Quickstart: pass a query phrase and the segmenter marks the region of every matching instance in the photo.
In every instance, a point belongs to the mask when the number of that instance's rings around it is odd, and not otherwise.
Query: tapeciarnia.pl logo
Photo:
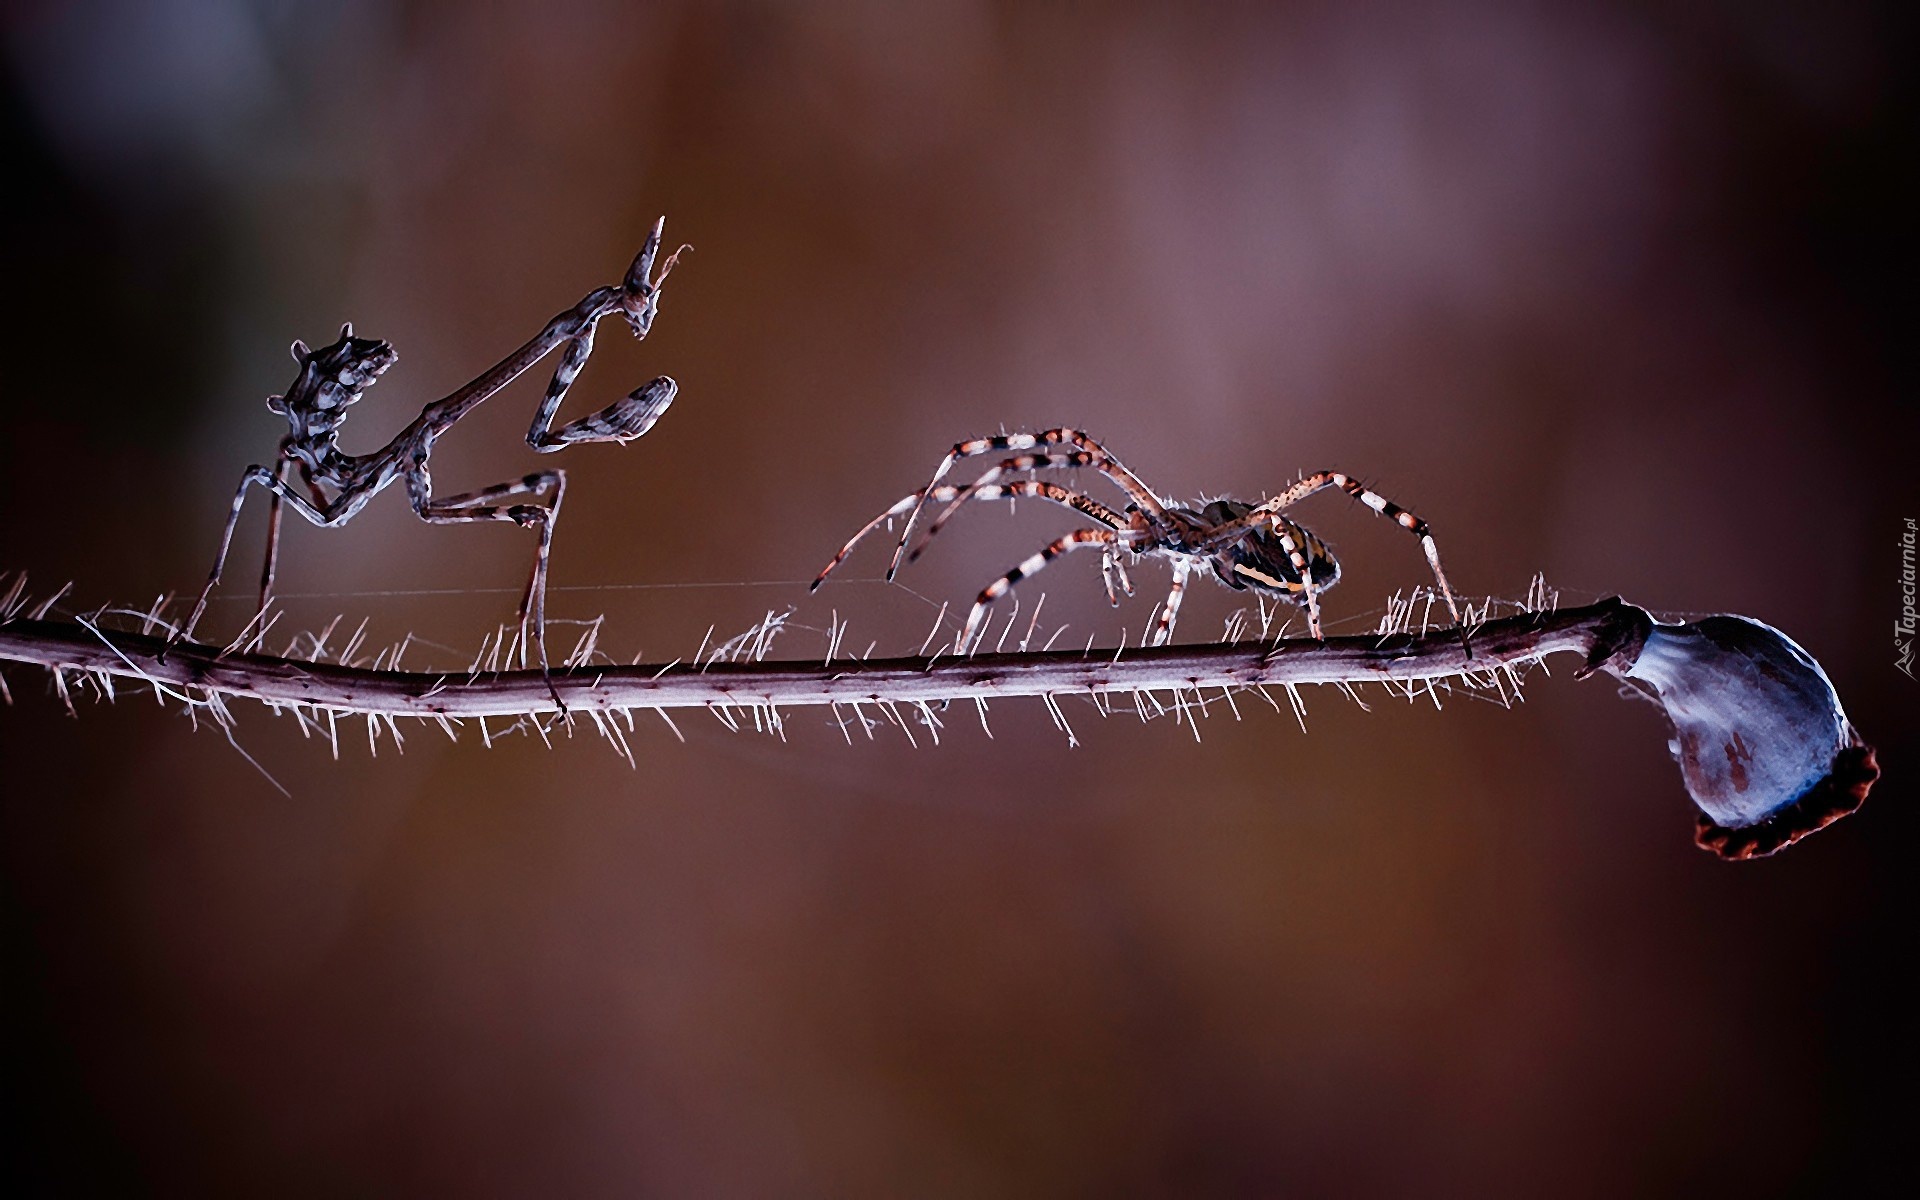
[[[1895,627],[1896,668],[1912,679],[1914,674],[1916,622],[1916,519],[1911,517],[1905,519],[1901,540],[1901,570],[1900,574],[1901,608]]]

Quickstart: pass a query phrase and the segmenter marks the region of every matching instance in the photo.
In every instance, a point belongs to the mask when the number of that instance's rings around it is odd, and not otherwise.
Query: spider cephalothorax
[[[1277,496],[1256,504],[1221,497],[1195,509],[1166,504],[1094,439],[1079,430],[1060,428],[1037,434],[1011,434],[956,443],[928,485],[908,495],[863,527],[824,568],[813,584],[816,589],[865,535],[903,513],[907,521],[887,575],[890,580],[904,558],[910,562],[966,501],[1032,496],[1072,508],[1100,526],[1071,532],[1032,555],[982,590],[955,645],[963,653],[977,645],[990,604],[1019,581],[1070,550],[1098,546],[1109,597],[1117,605],[1120,591],[1131,593],[1121,557],[1167,557],[1174,567],[1170,590],[1151,639],[1155,646],[1169,641],[1190,572],[1204,567],[1226,586],[1274,595],[1306,606],[1311,635],[1322,637],[1317,595],[1338,581],[1339,568],[1325,542],[1281,512],[1318,491],[1335,486],[1418,537],[1455,625],[1460,616],[1426,523],[1343,473],[1328,471],[1305,476]],[[1130,501],[1122,511],[1050,481],[1030,477],[1000,482],[1009,473],[1083,467],[1095,470],[1121,488]],[[1000,451],[1029,451],[1041,446],[1074,448],[1016,454],[963,487],[940,483],[960,459]],[[929,501],[947,506],[931,523],[910,555],[906,553],[915,518]]]
[[[552,530],[564,494],[565,472],[550,469],[453,497],[434,494],[427,463],[434,443],[468,413],[548,355],[560,351],[559,363],[526,436],[529,444],[542,454],[583,442],[626,442],[645,434],[673,400],[678,385],[662,375],[605,408],[555,429],[552,420],[591,353],[597,323],[618,312],[638,337],[645,337],[657,312],[660,288],[678,258],[678,251],[655,267],[664,218],[656,222],[621,284],[595,289],[572,308],[553,317],[539,334],[475,380],[427,407],[382,448],[366,455],[342,454],[335,444],[347,410],[398,358],[386,341],[355,338],[348,324],[334,343],[313,351],[297,340],[291,349],[301,371],[287,394],[268,399],[269,409],[286,417],[289,429],[272,466],[250,466],[236,491],[213,567],[190,617],[173,640],[190,637],[221,574],[244,500],[251,485],[267,489],[273,498],[260,596],[263,611],[271,594],[282,502],[318,526],[343,524],[394,481],[404,482],[410,505],[421,518],[435,524],[504,521],[539,530],[533,567],[520,610],[522,663],[530,640],[545,670],[544,607],[546,568]]]

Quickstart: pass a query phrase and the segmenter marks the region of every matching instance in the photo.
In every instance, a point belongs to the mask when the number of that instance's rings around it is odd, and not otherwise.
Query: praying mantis
[[[672,403],[679,387],[671,377],[660,376],[597,412],[553,429],[554,417],[591,353],[600,320],[619,313],[638,340],[647,337],[657,314],[661,287],[687,246],[681,247],[655,267],[665,225],[658,218],[621,283],[592,290],[577,304],[552,318],[537,335],[467,385],[432,403],[379,450],[360,455],[345,454],[336,443],[350,408],[398,358],[389,342],[355,337],[349,323],[333,343],[314,351],[298,340],[291,347],[300,372],[286,394],[268,398],[268,409],[287,418],[288,430],[271,465],[249,465],[235,492],[211,570],[188,619],[167,645],[190,639],[223,572],[244,502],[254,486],[268,491],[272,502],[260,590],[260,610],[264,612],[272,596],[283,504],[318,527],[344,525],[393,482],[403,482],[413,512],[432,524],[508,521],[537,532],[530,579],[518,610],[520,663],[524,666],[530,641],[552,692],[545,636],[545,593],[551,538],[565,493],[566,472],[550,468],[485,488],[445,497],[434,495],[428,462],[435,442],[491,396],[557,350],[561,357],[525,439],[536,452],[548,453],[583,442],[630,443],[648,432]]]

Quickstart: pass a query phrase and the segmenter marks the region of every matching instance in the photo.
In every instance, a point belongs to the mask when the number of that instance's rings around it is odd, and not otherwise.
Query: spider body
[[[679,256],[675,252],[653,273],[665,219],[657,221],[621,284],[594,290],[572,308],[555,316],[538,335],[466,386],[429,405],[382,448],[362,456],[343,453],[336,442],[349,410],[398,357],[388,342],[354,337],[351,325],[344,326],[337,341],[316,351],[297,341],[291,347],[300,372],[286,394],[269,398],[267,407],[287,418],[287,430],[272,466],[250,466],[236,491],[213,567],[189,619],[173,640],[190,638],[220,577],[248,488],[263,487],[273,497],[259,600],[263,611],[272,595],[282,502],[316,526],[333,527],[348,521],[390,484],[404,480],[410,505],[421,518],[434,524],[504,521],[538,529],[533,568],[519,611],[522,663],[530,640],[545,672],[544,595],[550,540],[566,487],[564,471],[547,470],[457,496],[435,496],[427,463],[434,443],[468,413],[557,349],[561,358],[526,437],[533,449],[545,454],[579,442],[628,442],[646,433],[674,399],[678,385],[661,376],[598,412],[555,429],[552,420],[590,354],[597,323],[617,312],[640,338],[646,337],[657,311],[660,288]],[[526,495],[527,501],[503,506],[495,501]]]
[[[1428,526],[1417,517],[1341,472],[1325,471],[1305,476],[1276,496],[1256,504],[1223,497],[1194,508],[1166,504],[1098,442],[1082,431],[1060,427],[1040,434],[1009,434],[957,443],[942,461],[928,485],[906,496],[861,529],[824,568],[813,584],[816,589],[866,534],[902,514],[907,520],[887,578],[919,553],[966,501],[1029,496],[1072,508],[1098,527],[1073,531],[1046,546],[982,589],[955,646],[963,654],[977,646],[991,604],[1021,580],[1075,549],[1099,546],[1109,599],[1117,605],[1121,590],[1131,595],[1123,560],[1163,557],[1172,563],[1172,581],[1150,642],[1160,646],[1170,640],[1189,574],[1203,568],[1227,586],[1276,596],[1306,606],[1311,636],[1321,638],[1318,595],[1338,581],[1340,567],[1325,543],[1282,511],[1323,489],[1338,487],[1419,539],[1439,590],[1457,626],[1460,616]],[[1040,470],[1090,467],[1125,492],[1129,502],[1119,510],[1089,496],[1035,476]],[[941,482],[960,460],[1000,451],[1020,451],[961,487]],[[914,521],[928,503],[945,505],[908,555]]]
[[[1230,588],[1276,595],[1294,602],[1305,602],[1302,577],[1281,540],[1270,526],[1254,527],[1241,538],[1209,553],[1208,563],[1217,579]],[[1305,527],[1289,521],[1291,535],[1308,565],[1308,573],[1317,594],[1331,588],[1339,579],[1340,567],[1327,544]],[[1207,503],[1198,515],[1186,509],[1172,509],[1204,531],[1247,517],[1257,507],[1247,502],[1223,498]]]

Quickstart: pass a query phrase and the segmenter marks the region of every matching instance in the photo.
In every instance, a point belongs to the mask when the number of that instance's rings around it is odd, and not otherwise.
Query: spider
[[[435,441],[480,404],[558,348],[561,359],[526,437],[533,449],[545,454],[579,442],[628,442],[645,434],[668,408],[678,390],[674,379],[661,376],[598,412],[553,430],[551,421],[590,355],[597,323],[616,312],[625,318],[636,338],[646,338],[656,315],[660,288],[686,246],[668,257],[653,275],[665,217],[655,223],[621,284],[594,290],[572,308],[554,317],[538,335],[472,382],[429,406],[382,448],[364,455],[343,454],[336,443],[348,410],[398,358],[388,342],[354,337],[351,324],[344,326],[337,341],[316,351],[295,340],[291,351],[301,370],[287,394],[268,398],[268,409],[287,418],[289,428],[272,466],[249,466],[235,492],[213,565],[189,619],[167,645],[190,638],[221,575],[249,487],[264,487],[272,498],[260,592],[260,611],[271,601],[283,502],[314,525],[330,528],[345,523],[395,480],[404,481],[410,506],[425,521],[437,524],[507,521],[538,531],[530,579],[518,610],[520,662],[524,667],[528,640],[536,647],[543,675],[549,675],[544,635],[546,574],[552,533],[564,496],[566,473],[554,468],[461,495],[435,496],[427,463]],[[505,506],[497,502],[518,496],[529,499]]]
[[[1120,592],[1133,594],[1121,557],[1163,556],[1172,560],[1171,588],[1150,640],[1153,646],[1169,642],[1191,571],[1206,568],[1224,585],[1305,604],[1311,636],[1322,639],[1318,594],[1337,583],[1340,568],[1325,542],[1283,514],[1283,510],[1326,488],[1338,487],[1418,538],[1455,626],[1461,618],[1426,522],[1341,472],[1324,471],[1305,476],[1274,497],[1257,504],[1222,497],[1196,509],[1166,504],[1098,442],[1079,429],[1057,428],[1038,434],[1011,434],[959,442],[941,462],[931,481],[869,522],[832,558],[812,584],[816,590],[862,538],[903,513],[907,521],[886,576],[891,581],[903,561],[912,562],[958,509],[969,500],[1033,497],[1070,507],[1101,527],[1075,530],[1060,537],[988,585],[978,596],[955,646],[964,655],[978,644],[990,605],[1019,582],[1070,551],[1098,546],[1109,601],[1117,606]],[[1130,501],[1123,511],[1057,484],[1031,477],[1000,482],[1009,473],[1090,467],[1123,489]],[[965,487],[940,483],[961,459],[1004,451],[1031,451],[1007,458]],[[915,519],[928,503],[947,505],[930,524],[911,554],[906,553]]]

